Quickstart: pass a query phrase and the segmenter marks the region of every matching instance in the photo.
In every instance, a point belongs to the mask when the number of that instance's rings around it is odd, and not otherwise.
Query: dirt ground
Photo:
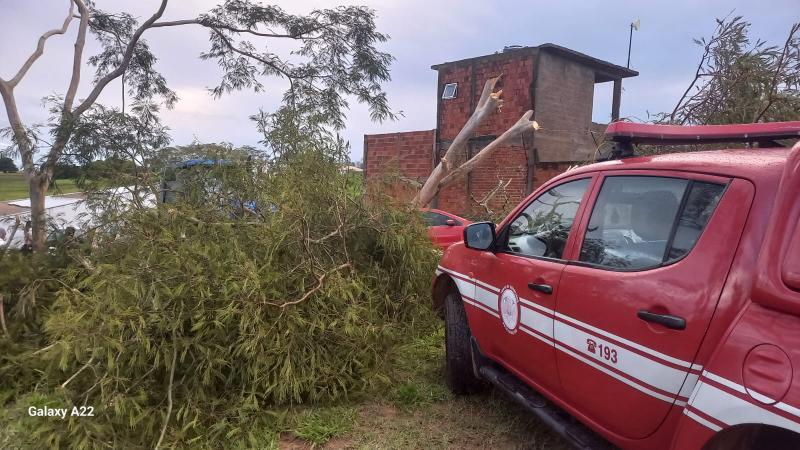
[[[366,404],[359,407],[355,426],[351,432],[331,439],[317,448],[332,450],[355,449],[534,449],[566,449],[570,447],[544,425],[510,400],[495,391],[472,397],[457,397],[411,409],[402,408],[389,404]],[[315,448],[312,444],[291,433],[282,433],[278,447],[283,450],[303,450]]]

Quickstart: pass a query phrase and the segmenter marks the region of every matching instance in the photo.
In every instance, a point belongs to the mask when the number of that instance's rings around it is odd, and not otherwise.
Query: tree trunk
[[[456,136],[439,164],[435,168],[411,203],[416,207],[427,207],[441,189],[440,182],[449,172],[453,168],[457,167],[466,160],[468,142],[479,125],[490,115],[504,104],[501,98],[502,90],[498,92],[493,92],[496,85],[503,75],[488,79],[485,83],[481,96],[475,109],[466,123]]]
[[[31,204],[32,245],[35,252],[41,252],[46,250],[45,242],[47,233],[47,219],[45,207],[45,199],[49,186],[49,177],[45,174],[37,174],[29,178],[29,192]]]
[[[501,108],[503,104],[502,91],[494,92],[494,88],[502,75],[487,80],[478,103],[471,116],[454,139],[444,156],[428,177],[420,190],[412,201],[412,206],[419,208],[427,207],[438,193],[449,184],[468,173],[487,159],[500,147],[526,131],[539,129],[538,123],[532,119],[533,111],[529,110],[510,128],[470,159],[466,160],[466,150],[468,142],[480,124],[490,115]]]

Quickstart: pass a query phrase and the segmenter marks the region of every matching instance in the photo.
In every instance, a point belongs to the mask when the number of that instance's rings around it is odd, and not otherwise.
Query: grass
[[[362,406],[354,431],[343,436],[335,444],[340,448],[375,449],[402,449],[406,448],[447,449],[509,448],[540,449],[565,449],[569,447],[544,425],[510,400],[498,393],[492,392],[470,397],[454,397],[405,411],[379,404]]]
[[[20,172],[16,173],[0,173],[0,201],[14,200],[27,198],[29,195],[27,182],[23,173]],[[65,179],[67,180],[55,180],[50,186],[49,194],[64,194],[80,191],[73,180]]]
[[[477,449],[482,448],[553,449],[567,449],[568,445],[532,415],[500,393],[492,390],[473,396],[456,396],[450,393],[443,380],[444,342],[443,329],[439,328],[431,334],[416,338],[393,355],[393,387],[383,392],[346,405],[328,406],[313,406],[287,412],[257,433],[258,440],[233,445],[238,448],[257,448],[299,450],[318,449]]]
[[[297,424],[292,431],[296,436],[309,442],[315,445],[323,444],[335,437],[340,436],[352,430],[354,426],[357,415],[357,411],[353,408],[349,407],[334,407],[330,408],[318,408],[306,410],[297,417]]]

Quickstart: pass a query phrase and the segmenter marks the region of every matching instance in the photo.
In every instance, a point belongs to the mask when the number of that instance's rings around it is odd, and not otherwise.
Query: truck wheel
[[[446,381],[452,392],[459,394],[470,394],[478,392],[485,387],[484,383],[476,377],[473,368],[470,337],[471,337],[466,315],[460,295],[457,291],[452,291],[445,297],[445,333],[446,355]]]

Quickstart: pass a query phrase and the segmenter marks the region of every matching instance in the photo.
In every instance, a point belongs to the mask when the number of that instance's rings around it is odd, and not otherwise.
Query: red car
[[[454,244],[443,256],[433,284],[433,302],[446,319],[446,372],[449,385],[456,393],[471,393],[490,383],[505,391],[581,449],[612,445],[627,449],[800,448],[800,167],[800,143],[790,150],[777,142],[800,137],[800,122],[723,126],[685,127],[614,123],[606,130],[621,155],[631,154],[634,143],[669,144],[708,142],[756,142],[759,147],[620,159],[576,168],[554,178],[528,197],[501,224],[475,223],[466,228],[464,244]]]
[[[464,228],[471,223],[469,220],[441,210],[435,209],[424,209],[422,212],[423,219],[428,225],[428,234],[433,244],[442,249],[446,249],[453,244],[462,241]]]

